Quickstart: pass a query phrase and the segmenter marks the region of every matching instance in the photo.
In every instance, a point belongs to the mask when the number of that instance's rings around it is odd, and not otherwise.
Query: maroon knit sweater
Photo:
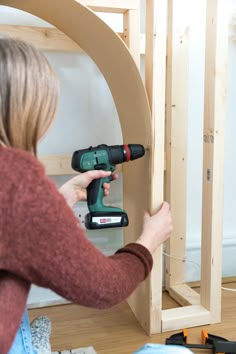
[[[81,305],[102,309],[110,307],[126,299],[149,273],[152,267],[152,256],[146,248],[138,244],[130,244],[117,251],[115,255],[108,257],[104,256],[87,238],[84,232],[78,225],[78,221],[62,196],[57,190],[54,184],[45,175],[44,167],[29,153],[17,149],[0,147],[0,307],[0,354],[8,353],[21,320],[26,304],[28,294],[32,283],[51,289],[68,300]]]

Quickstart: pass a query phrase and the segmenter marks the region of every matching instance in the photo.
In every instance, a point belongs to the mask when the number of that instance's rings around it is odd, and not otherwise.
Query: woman
[[[93,171],[80,175],[69,181],[58,192],[53,182],[48,179],[42,166],[37,159],[37,144],[52,124],[57,108],[59,87],[58,81],[46,59],[40,52],[22,41],[5,38],[0,38],[0,164],[1,168],[0,183],[0,354],[5,354],[9,352],[21,322],[31,284],[51,289],[63,297],[77,304],[101,309],[108,308],[126,299],[148,275],[152,268],[152,254],[170,235],[172,228],[171,216],[168,203],[164,203],[160,211],[151,217],[147,212],[144,217],[143,230],[136,242],[127,245],[119,250],[111,257],[104,256],[86,237],[71,209],[76,202],[86,197],[86,188],[93,179],[106,177],[111,173],[102,171]],[[26,353],[33,353],[32,344],[25,334],[26,325],[22,335],[24,348],[17,348],[17,354]],[[104,195],[108,194],[109,185],[104,185]],[[28,321],[24,316],[23,321]]]

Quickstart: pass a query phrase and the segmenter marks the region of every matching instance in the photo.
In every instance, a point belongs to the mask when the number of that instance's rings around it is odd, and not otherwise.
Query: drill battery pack
[[[122,211],[120,212],[114,211],[116,212],[91,212],[86,215],[85,220],[85,225],[87,229],[101,229],[108,228],[123,227],[128,226],[129,222],[128,217],[126,213]]]

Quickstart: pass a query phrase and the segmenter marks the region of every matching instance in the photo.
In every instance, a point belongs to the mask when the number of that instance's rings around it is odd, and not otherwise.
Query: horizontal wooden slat
[[[78,174],[71,167],[71,155],[46,155],[44,156],[38,156],[39,161],[45,166],[47,176],[48,175],[59,175],[74,174]],[[118,173],[122,171],[122,165],[118,165],[116,169]]]
[[[199,305],[200,303],[200,295],[194,290],[186,284],[180,284],[176,285],[172,285],[168,290],[169,293],[172,298],[176,300],[179,304],[183,306],[192,305]]]
[[[170,309],[162,311],[162,332],[165,332],[182,328],[188,328],[194,326],[203,325],[211,323],[211,316],[210,312],[200,305],[191,305],[193,306],[188,306]]]
[[[128,10],[132,10],[141,8],[140,7],[139,0],[76,0],[80,3],[92,9],[93,11],[98,12],[122,13],[126,12]]]
[[[2,33],[13,38],[18,38],[24,40],[42,50],[49,51],[56,51],[77,52],[81,50],[79,46],[65,34],[56,28],[34,27],[30,26],[8,25],[0,25],[0,34]],[[145,53],[145,35],[140,33],[140,53],[143,54]],[[116,33],[124,40],[125,40],[125,33]]]
[[[24,40],[42,50],[67,51],[71,51],[71,52],[80,50],[79,46],[66,35],[57,29],[55,28],[33,27],[29,26],[7,25],[0,25],[0,31],[10,37],[17,38]]]
[[[46,173],[48,176],[53,175],[65,175],[78,174],[78,172],[74,171],[71,167],[71,155],[48,155],[46,156],[38,156],[39,161],[45,166]],[[117,165],[116,170],[115,172],[119,173],[122,172],[122,165]]]
[[[47,176],[48,175],[59,175],[74,174],[78,174],[71,167],[71,155],[47,155],[45,156],[38,156],[39,161],[45,166]],[[122,163],[121,165],[117,165],[116,172],[119,172],[118,173],[122,171]]]
[[[69,155],[49,155],[47,156],[39,156],[38,158],[40,162],[42,162],[45,167],[47,176],[48,175],[62,175],[73,174],[77,174],[77,172],[72,169],[71,166],[71,156]]]

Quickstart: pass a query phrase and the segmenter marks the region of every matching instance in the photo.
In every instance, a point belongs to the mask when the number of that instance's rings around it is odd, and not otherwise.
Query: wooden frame
[[[168,45],[167,64],[167,95],[166,99],[167,103],[166,140],[167,161],[166,176],[166,198],[170,202],[173,215],[173,221],[174,227],[173,236],[168,243],[166,248],[167,254],[172,254],[183,259],[185,258],[186,229],[187,175],[187,156],[188,134],[188,76],[189,58],[188,54],[189,42],[189,38],[188,34],[190,25],[189,20],[189,0],[180,0],[177,5],[176,1],[169,1]],[[176,286],[182,286],[185,281],[185,264],[176,259],[167,257],[166,264],[165,280],[166,288],[175,298],[175,292]],[[184,16],[182,10],[184,8]]]
[[[0,4],[17,8],[31,13],[53,24],[56,28],[45,29],[0,25],[0,30],[36,42],[40,48],[48,50],[62,50],[77,51],[80,47],[90,55],[102,72],[112,92],[120,120],[125,142],[136,141],[149,148],[145,158],[124,167],[124,206],[128,211],[131,222],[129,228],[125,229],[125,242],[134,241],[141,231],[143,207],[156,211],[163,201],[165,183],[165,196],[171,203],[174,225],[174,234],[166,247],[169,254],[185,258],[186,216],[186,176],[188,89],[188,17],[184,23],[181,11],[188,6],[188,0],[148,0],[146,4],[147,18],[146,45],[146,92],[135,62],[139,68],[140,55],[139,0],[57,0],[34,2],[34,7],[31,0],[0,0]],[[129,304],[140,323],[149,334],[192,326],[220,322],[221,274],[221,248],[223,205],[223,172],[224,118],[226,114],[226,98],[227,19],[224,0],[207,0],[205,87],[203,192],[202,245],[202,275],[200,296],[185,283],[185,264],[170,258],[166,261],[165,275],[166,290],[183,307],[162,311],[162,246],[154,256],[154,267],[151,275],[129,299]],[[72,174],[69,156],[45,156],[40,159],[45,164],[47,174]],[[120,13],[124,15],[124,30],[122,34],[117,35],[96,16],[93,11]],[[164,180],[165,158],[165,133],[166,135],[166,177]],[[66,4],[69,16],[63,10]],[[112,50],[108,49],[107,43],[112,44]],[[123,42],[130,48],[131,56]],[[121,89],[119,82],[125,82]],[[98,50],[93,46],[96,41]],[[124,68],[129,69],[122,74]],[[149,108],[148,99],[150,104],[151,114]]]
[[[205,88],[204,132],[203,136],[204,150],[202,213],[202,223],[201,290],[200,295],[191,289],[185,282],[185,263],[177,261],[173,258],[168,258],[165,271],[167,292],[183,307],[162,311],[162,331],[166,331],[186,327],[219,322],[221,318],[221,291],[222,257],[221,252],[223,220],[223,178],[224,170],[223,166],[224,148],[224,126],[226,114],[226,67],[228,31],[226,8],[225,3],[221,0],[206,0],[206,33]],[[186,11],[190,2],[183,0],[177,4],[174,0],[169,2],[169,33],[167,63],[167,142],[166,195],[170,202],[173,214],[174,230],[173,236],[167,246],[167,253],[185,259],[186,213],[186,178],[187,126],[188,82],[187,78],[188,48],[187,40],[188,26],[184,19],[183,15],[179,16],[179,11],[184,7]]]
[[[221,250],[223,226],[223,196],[224,174],[224,134],[225,128],[226,106],[227,76],[227,54],[228,32],[228,19],[227,6],[223,0],[208,0],[207,12],[206,51],[205,100],[203,141],[204,145],[203,182],[202,232],[202,263],[204,267],[201,272],[201,304],[210,311],[211,323],[219,322],[221,317],[221,285],[222,257]]]

